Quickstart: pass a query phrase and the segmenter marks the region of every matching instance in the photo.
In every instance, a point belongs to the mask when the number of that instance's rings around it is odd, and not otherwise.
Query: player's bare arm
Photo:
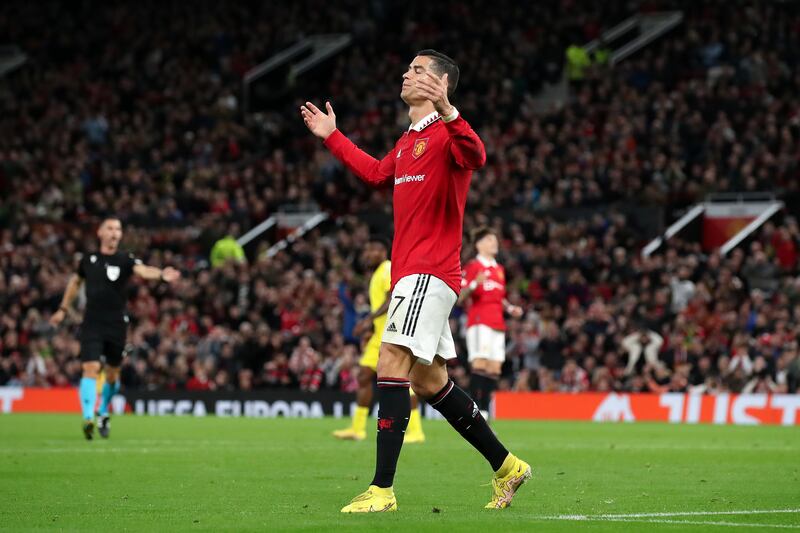
[[[336,116],[330,103],[326,101],[327,114],[310,102],[306,102],[300,109],[301,115],[305,124],[313,134],[323,140],[328,148],[358,177],[363,181],[373,186],[383,186],[390,182],[394,175],[395,161],[395,154],[393,149],[383,159],[377,160],[359,148],[336,129]]]
[[[474,292],[478,287],[481,284],[486,280],[486,275],[484,271],[480,271],[469,285],[461,290],[457,301],[457,305],[461,305],[471,297]]]
[[[308,102],[300,108],[301,114],[306,125],[311,132],[316,136],[324,140],[328,138],[336,129],[336,116],[330,103],[326,101],[325,106],[328,114],[323,112],[312,103]]]
[[[507,299],[503,299],[503,306],[505,310],[508,314],[514,318],[520,318],[523,314],[523,309],[519,306],[511,304]]]
[[[83,279],[78,274],[73,274],[70,278],[58,310],[50,317],[50,322],[53,326],[57,326],[61,324],[65,318],[67,313],[76,297],[83,283]]]
[[[357,324],[356,325],[353,330],[354,335],[360,336],[370,328],[374,320],[386,314],[388,310],[391,300],[391,291],[387,291],[386,298],[383,304],[373,312],[370,313]]]
[[[161,280],[170,283],[177,281],[181,276],[180,271],[172,267],[167,267],[163,269],[156,267],[146,265],[136,264],[133,269],[134,274],[146,280]]]

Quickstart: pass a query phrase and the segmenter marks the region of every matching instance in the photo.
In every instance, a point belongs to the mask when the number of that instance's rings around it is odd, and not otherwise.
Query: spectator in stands
[[[235,237],[231,232],[217,241],[211,249],[210,259],[212,267],[219,268],[229,261],[234,261],[240,263],[247,261],[243,247],[237,241]]]
[[[678,269],[678,275],[673,277],[670,281],[670,287],[672,294],[672,313],[679,313],[685,310],[690,301],[694,296],[696,288],[694,282],[690,279],[691,275],[690,268],[683,266]]]
[[[663,338],[657,333],[651,330],[644,328],[640,328],[622,339],[621,346],[625,351],[627,355],[627,363],[624,374],[629,375],[633,373],[643,354],[646,365],[656,366],[659,361],[658,354],[664,342]]]

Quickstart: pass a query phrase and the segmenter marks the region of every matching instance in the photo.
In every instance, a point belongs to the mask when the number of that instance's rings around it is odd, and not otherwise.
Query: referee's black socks
[[[377,445],[376,469],[374,478],[371,484],[383,488],[392,487],[397,464],[410,414],[411,408],[409,389],[410,384],[408,379],[379,377],[377,381],[378,391],[377,399],[379,403]]]
[[[454,384],[453,380],[448,380],[447,384],[435,396],[428,400],[429,404],[442,414],[455,429],[486,458],[494,471],[499,470],[509,452],[499,441],[480,412],[478,406],[464,391]]]

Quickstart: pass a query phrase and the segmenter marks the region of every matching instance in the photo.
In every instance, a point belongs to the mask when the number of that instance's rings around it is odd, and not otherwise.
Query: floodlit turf
[[[534,479],[521,490],[510,509],[497,512],[482,510],[489,497],[490,468],[442,421],[424,421],[428,443],[404,447],[395,484],[400,512],[380,515],[341,515],[338,510],[371,481],[375,441],[339,442],[330,437],[330,431],[344,425],[342,420],[116,417],[111,440],[84,442],[76,416],[4,415],[0,417],[0,529],[17,531],[39,529],[116,531],[177,530],[307,530],[482,531],[487,532],[588,530],[593,531],[745,531],[774,526],[800,528],[800,432],[799,428],[500,422],[494,424],[503,441],[534,466]],[[789,512],[751,513],[772,510]]]

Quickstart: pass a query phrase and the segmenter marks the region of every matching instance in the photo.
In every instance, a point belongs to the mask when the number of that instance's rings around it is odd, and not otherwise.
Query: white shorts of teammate
[[[407,347],[422,363],[430,365],[437,354],[446,360],[456,358],[455,347],[449,323],[449,316],[457,298],[456,293],[440,279],[430,274],[414,274],[402,278],[396,284],[392,292],[391,300],[387,313],[386,325],[382,338],[383,342]]]
[[[471,362],[477,359],[484,359],[501,363],[505,361],[505,332],[482,324],[476,324],[468,328],[466,334],[466,338],[468,354],[468,360]]]

